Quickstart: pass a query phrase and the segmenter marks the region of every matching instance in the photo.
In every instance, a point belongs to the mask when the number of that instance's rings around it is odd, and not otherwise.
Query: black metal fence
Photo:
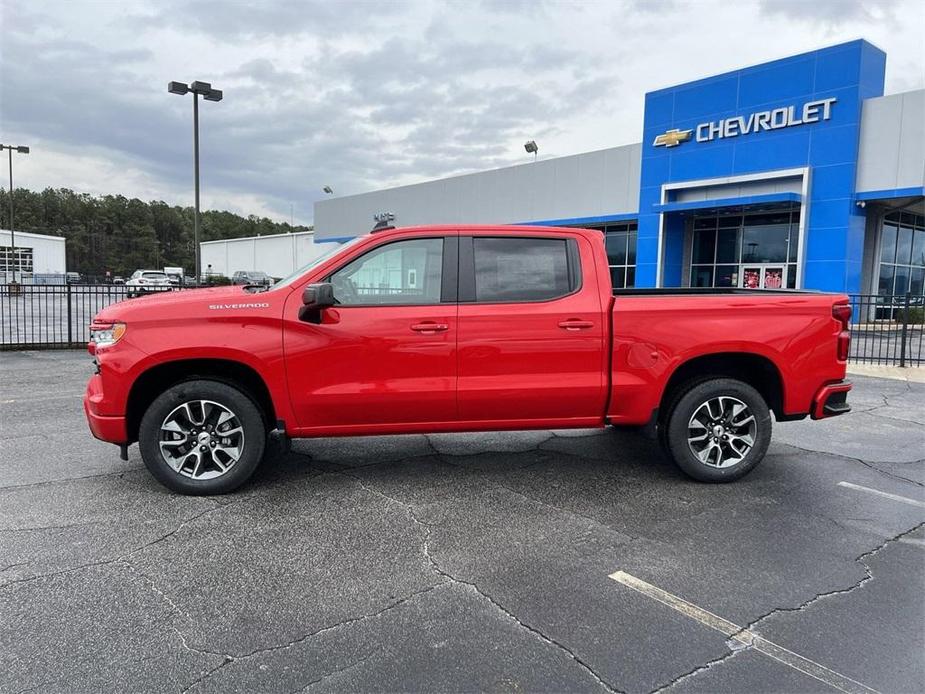
[[[922,350],[925,345],[925,299],[921,296],[907,294],[903,295],[851,295],[852,308],[851,329],[852,337],[849,360],[856,363],[898,366],[925,366],[925,355]]]
[[[77,284],[38,285],[28,284],[12,285],[0,285],[0,350],[85,347],[89,339],[89,325],[95,314],[110,304],[130,298],[139,290],[122,285],[106,284],[91,285]]]
[[[89,325],[94,315],[107,305],[130,298],[134,290],[123,285],[103,284],[89,285],[0,285],[0,350],[83,347],[89,339]],[[908,295],[852,295],[851,344],[849,360],[856,363],[898,366],[925,366],[925,298]]]

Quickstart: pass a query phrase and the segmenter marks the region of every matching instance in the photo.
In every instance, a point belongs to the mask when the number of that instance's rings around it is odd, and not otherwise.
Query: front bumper
[[[847,395],[852,387],[852,383],[843,381],[837,383],[827,384],[821,388],[814,399],[811,415],[812,419],[816,420],[841,415],[850,412],[851,408],[847,401]]]
[[[102,400],[102,380],[99,375],[95,375],[90,378],[83,400],[84,409],[91,432],[95,438],[107,442],[117,444],[126,444],[128,439],[126,421],[124,416],[99,415],[99,407]]]

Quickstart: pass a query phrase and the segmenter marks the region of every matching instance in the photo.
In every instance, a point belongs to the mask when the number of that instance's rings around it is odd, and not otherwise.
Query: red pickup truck
[[[516,226],[436,226],[383,230],[355,239],[270,287],[229,287],[183,291],[119,302],[104,309],[93,319],[89,349],[96,362],[83,402],[92,434],[123,449],[137,440],[146,467],[165,486],[188,495],[226,493],[244,483],[260,463],[269,438],[309,437],[618,426],[646,427],[685,473],[701,481],[729,481],[741,477],[761,461],[771,438],[771,411],[778,421],[835,416],[849,411],[845,378],[850,310],[847,296],[795,291],[657,289],[613,290],[602,234],[584,229]]]

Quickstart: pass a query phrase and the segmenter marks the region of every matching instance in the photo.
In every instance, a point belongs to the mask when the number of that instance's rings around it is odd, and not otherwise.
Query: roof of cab
[[[579,227],[563,227],[534,225],[476,224],[443,224],[441,225],[426,225],[399,227],[391,227],[375,230],[368,233],[376,236],[383,235],[414,233],[444,233],[453,232],[461,234],[476,232],[489,232],[497,234],[514,234],[526,232],[563,232],[578,233],[582,235],[590,235],[601,236],[600,232]]]

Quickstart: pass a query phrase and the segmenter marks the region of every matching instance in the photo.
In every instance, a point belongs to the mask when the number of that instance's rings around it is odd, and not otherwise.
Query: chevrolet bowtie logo
[[[692,130],[687,130],[671,129],[657,136],[654,141],[654,146],[674,147],[685,141],[690,140],[691,136]]]

